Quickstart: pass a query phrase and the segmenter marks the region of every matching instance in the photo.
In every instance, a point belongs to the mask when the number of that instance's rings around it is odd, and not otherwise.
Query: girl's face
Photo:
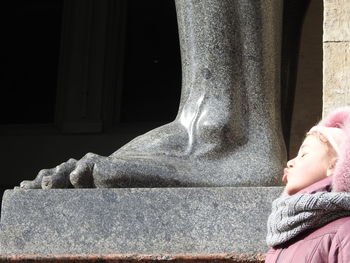
[[[304,141],[300,148],[297,156],[293,159],[287,162],[287,168],[284,169],[284,174],[282,180],[286,185],[285,192],[290,195],[295,194],[295,193],[312,184],[325,178],[330,175],[334,165],[334,159],[329,153],[326,143],[322,142],[319,138],[313,135],[308,135]]]

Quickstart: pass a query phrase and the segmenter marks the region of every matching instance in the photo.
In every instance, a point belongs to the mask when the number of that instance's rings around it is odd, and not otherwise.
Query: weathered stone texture
[[[350,1],[344,0],[324,0],[324,23],[323,27],[324,31],[323,40],[323,107],[323,115],[329,113],[332,109],[350,104],[350,59]]]
[[[350,1],[346,0],[324,0],[324,33],[323,40],[324,42],[333,41],[350,41]]]
[[[270,212],[271,203],[283,190],[279,187],[251,187],[213,188],[164,188],[90,189],[20,190],[8,190],[4,193],[0,226],[0,255],[68,255],[144,254],[149,255],[170,254],[174,255],[185,254],[204,255],[234,253],[239,254],[246,253],[250,254],[265,253],[268,248],[265,242],[267,218]]]
[[[324,43],[323,74],[324,78],[323,81],[323,116],[329,112],[333,109],[341,106],[350,105],[350,42],[340,42],[336,43],[332,42],[333,43]]]

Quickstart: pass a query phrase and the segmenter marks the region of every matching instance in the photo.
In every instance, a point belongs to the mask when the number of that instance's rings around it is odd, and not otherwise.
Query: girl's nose
[[[294,159],[292,159],[288,161],[287,164],[287,168],[292,168],[294,165]]]

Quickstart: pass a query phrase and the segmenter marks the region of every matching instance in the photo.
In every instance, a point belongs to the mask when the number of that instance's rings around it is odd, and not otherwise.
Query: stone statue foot
[[[76,188],[111,187],[150,187],[174,185],[179,186],[183,183],[176,180],[179,178],[171,179],[179,170],[174,167],[177,166],[178,158],[190,154],[189,150],[183,147],[187,142],[184,137],[181,144],[181,135],[185,135],[173,123],[161,127],[155,130],[147,136],[148,140],[148,149],[142,149],[137,146],[137,138],[122,148],[135,147],[139,148],[140,152],[133,151],[134,156],[117,157],[116,153],[108,157],[101,156],[92,153],[88,153],[78,161],[71,159],[51,169],[44,169],[40,171],[35,179],[31,181],[24,181],[20,184],[20,188],[29,189],[33,189],[68,188],[72,187]],[[155,149],[157,145],[159,154],[169,154],[168,158],[162,162],[158,162],[162,156],[155,157]],[[156,131],[158,137],[162,133],[163,138],[152,138]],[[152,148],[153,150],[153,156],[146,156],[147,152],[149,155]],[[190,166],[185,169],[189,170]],[[187,185],[184,181],[183,185]]]
[[[39,189],[62,188],[69,188],[73,187],[69,179],[69,174],[74,170],[77,160],[72,158],[67,161],[51,169],[44,169],[40,171],[35,179],[30,181],[31,180],[22,181],[19,188],[30,189]]]
[[[23,187],[37,187],[52,188],[64,186],[85,187],[147,187],[208,186],[260,186],[279,185],[281,171],[285,161],[285,150],[280,128],[279,91],[279,41],[280,24],[276,18],[280,17],[282,9],[281,1],[242,1],[216,0],[199,2],[192,0],[176,0],[176,6],[178,18],[183,78],[179,111],[175,121],[160,127],[136,138],[108,157],[89,154],[72,165],[61,164],[63,168],[51,169],[40,173],[35,181],[22,183]]]
[[[247,137],[246,140],[236,141],[230,139],[227,133],[229,129],[216,126],[216,130],[198,129],[196,139],[191,139],[183,125],[176,120],[174,122],[164,125],[136,138],[108,157],[101,156],[91,153],[86,154],[83,158],[77,161],[72,159],[52,169],[47,169],[40,171],[36,179],[32,181],[25,181],[21,183],[21,188],[67,188],[71,187],[80,188],[136,187],[185,187],[228,186],[252,186],[275,185],[279,180],[283,160],[280,159],[281,150],[271,145],[271,138],[267,141],[262,129],[260,132],[261,138],[255,141]]]
[[[280,175],[284,162],[284,149],[280,134],[263,127],[255,135],[238,134],[237,130],[227,125],[222,125],[214,121],[204,124],[199,121],[195,123],[193,129],[185,126],[178,119],[173,122],[160,127],[136,138],[118,150],[109,157],[113,165],[109,167],[110,171],[104,175],[103,169],[99,169],[99,180],[95,180],[97,187],[107,187],[110,183],[117,187],[170,187],[185,186],[189,187],[222,186],[259,186],[276,185],[280,180]]]

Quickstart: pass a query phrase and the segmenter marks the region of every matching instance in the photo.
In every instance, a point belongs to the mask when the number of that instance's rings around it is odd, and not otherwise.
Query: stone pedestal
[[[126,255],[130,254],[149,255],[199,255],[203,257],[226,254],[255,254],[264,253],[268,249],[265,243],[266,223],[270,210],[271,203],[283,190],[279,187],[223,187],[221,188],[154,188],[100,189],[14,190],[7,190],[3,198],[1,219],[0,252],[2,256],[35,254],[39,256],[48,255],[106,255],[113,254]]]

